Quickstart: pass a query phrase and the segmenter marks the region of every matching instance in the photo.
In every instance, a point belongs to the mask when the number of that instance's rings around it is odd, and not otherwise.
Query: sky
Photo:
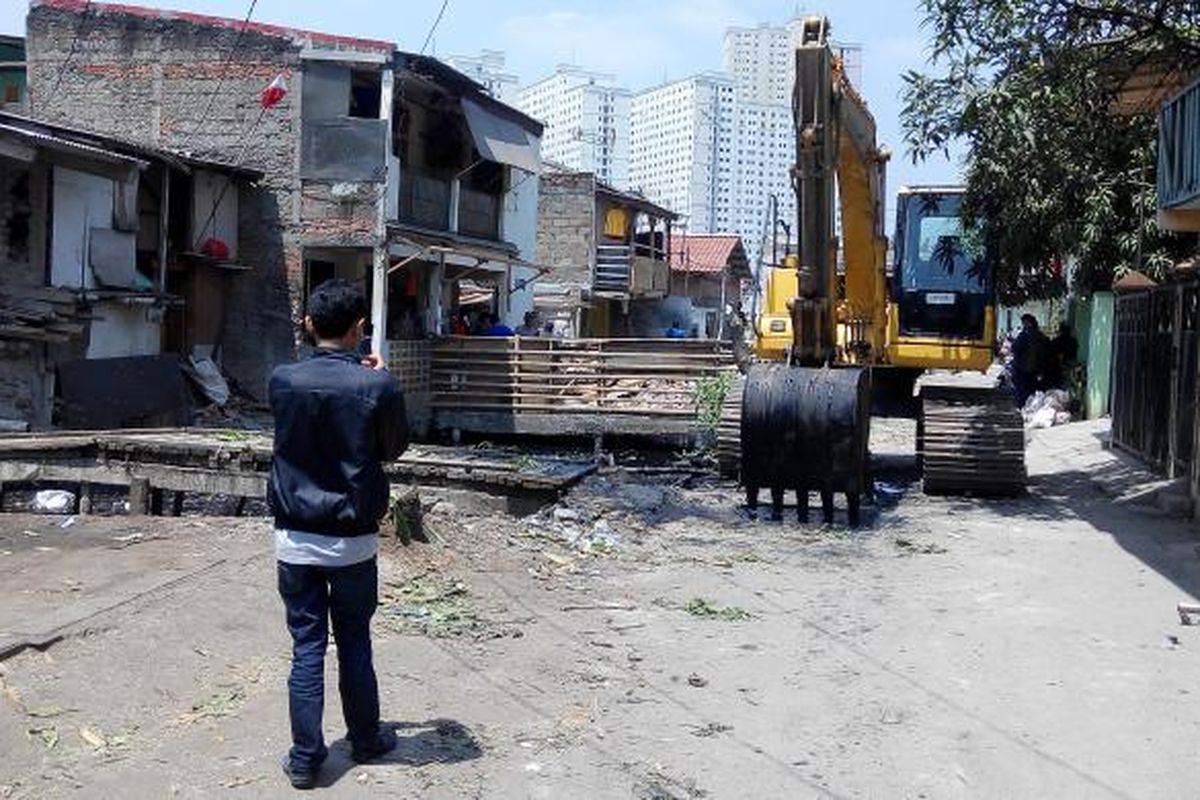
[[[621,84],[635,91],[689,75],[721,68],[723,35],[726,27],[783,22],[797,14],[824,13],[831,17],[833,39],[862,45],[863,51],[863,94],[878,123],[878,140],[894,152],[888,173],[889,195],[903,184],[957,182],[960,173],[957,164],[940,158],[914,166],[904,152],[899,119],[903,72],[925,67],[926,47],[917,0],[842,0],[829,6],[761,0],[608,0],[603,4],[578,0],[447,0],[445,13],[434,32],[428,50],[438,56],[477,54],[482,48],[506,52],[508,68],[526,85],[550,74],[558,63],[573,63],[587,69],[615,74]],[[257,21],[393,41],[402,49],[420,51],[443,0],[258,0],[252,18]],[[123,0],[222,16],[244,18],[251,0]],[[20,0],[0,1],[0,32],[21,34],[24,28],[25,4]]]

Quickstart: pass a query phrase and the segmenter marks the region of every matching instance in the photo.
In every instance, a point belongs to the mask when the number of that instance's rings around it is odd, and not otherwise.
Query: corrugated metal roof
[[[259,179],[264,176],[261,171],[125,140],[88,130],[35,119],[24,115],[0,111],[0,128],[25,136],[92,154],[108,154],[113,158],[143,162],[150,160],[162,161],[185,172],[194,167],[221,172],[234,173],[251,180]]]
[[[672,235],[670,249],[670,266],[672,271],[694,273],[719,273],[728,269],[732,275],[739,276],[743,273],[748,274],[748,262],[740,236],[725,234],[699,235]]]
[[[142,160],[103,148],[75,141],[38,130],[10,124],[6,121],[0,119],[0,135],[16,137],[25,141],[36,147],[43,147],[54,150],[78,153],[91,158],[109,163],[116,163],[134,166],[146,164]]]

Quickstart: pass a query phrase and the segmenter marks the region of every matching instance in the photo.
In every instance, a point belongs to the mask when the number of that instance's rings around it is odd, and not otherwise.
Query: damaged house
[[[34,0],[26,22],[30,113],[40,119],[83,127],[153,147],[188,153],[258,171],[264,177],[245,189],[230,224],[238,230],[238,259],[249,271],[228,287],[215,350],[222,369],[245,393],[262,398],[270,370],[302,347],[299,324],[308,290],[329,277],[360,281],[370,298],[373,345],[389,360],[409,391],[418,424],[429,357],[426,338],[446,331],[464,292],[483,296],[491,309],[514,326],[532,306],[541,124],[490,97],[482,87],[432,58],[397,52],[391,43],[181,12],[74,0]],[[272,82],[279,90],[269,108],[259,100]]]
[[[726,339],[730,333],[726,323],[728,312],[741,312],[743,286],[750,282],[752,277],[747,255],[740,236],[731,234],[691,234],[673,237],[670,251],[671,297],[652,312],[652,318],[643,322],[647,326],[666,326],[678,321],[690,333],[701,339]]]
[[[56,422],[72,427],[186,423],[179,353],[211,353],[216,346],[226,282],[244,269],[238,265],[237,201],[245,183],[260,177],[254,172],[0,112],[0,416],[8,426],[44,428]]]
[[[556,323],[557,330],[569,336],[597,337],[662,336],[662,331],[643,329],[636,322],[671,291],[668,255],[671,239],[671,226],[678,216],[633,192],[622,192],[598,180],[593,173],[554,169],[542,174],[537,239],[537,260],[547,271],[535,289],[535,303],[542,318]]]

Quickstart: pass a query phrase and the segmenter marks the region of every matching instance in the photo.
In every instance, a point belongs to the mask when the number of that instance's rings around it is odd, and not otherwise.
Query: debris
[[[1169,634],[1163,638],[1163,647],[1166,649],[1178,649],[1181,645],[1180,639],[1174,635]]]
[[[184,372],[197,386],[209,400],[218,406],[224,406],[230,399],[230,388],[216,363],[210,358],[192,355],[184,368]]]
[[[576,521],[580,520],[580,513],[575,509],[563,507],[556,507],[553,512],[554,521],[561,522]]]
[[[32,728],[27,729],[27,735],[32,738],[40,739],[46,749],[54,749],[58,744],[60,740],[59,732],[56,725],[50,725]]]
[[[137,545],[153,541],[164,540],[169,537],[159,534],[148,536],[142,533],[134,533],[112,538],[114,544],[110,545],[110,549],[118,550]]]
[[[392,492],[389,501],[388,518],[394,528],[396,536],[405,547],[414,541],[428,543],[429,539],[424,530],[420,497],[417,487],[409,486]]]
[[[76,498],[73,493],[63,490],[48,490],[36,491],[30,510],[36,513],[63,514],[67,513],[74,507]]]
[[[1071,415],[1069,409],[1071,401],[1070,396],[1066,391],[1055,389],[1044,392],[1038,391],[1029,397],[1021,411],[1026,427],[1037,429],[1042,429],[1064,424],[1071,421]]]
[[[664,489],[658,486],[636,483],[626,483],[614,487],[613,497],[620,505],[629,510],[645,514],[652,514],[661,510],[666,500],[666,493]]]
[[[691,686],[697,688],[702,688],[708,685],[708,680],[695,673],[693,673],[687,678],[687,683]]]
[[[59,716],[67,711],[59,706],[52,705],[43,707],[27,708],[25,710],[26,715],[35,718],[49,718]]]
[[[724,621],[742,621],[752,618],[751,612],[735,606],[719,607],[702,598],[694,598],[684,607],[685,611],[693,616],[710,619],[718,619]]]
[[[733,726],[728,724],[711,722],[702,726],[692,725],[686,725],[692,729],[692,735],[701,738],[710,738],[733,730]]]
[[[575,604],[562,606],[561,611],[566,612],[592,610],[621,611],[634,611],[638,608],[635,604],[613,603],[595,603],[593,604]]]
[[[943,554],[949,552],[946,548],[940,545],[930,543],[928,544],[919,544],[903,537],[899,537],[894,540],[895,546],[908,554],[932,555]]]
[[[388,582],[382,592],[381,610],[393,629],[399,633],[424,635],[436,638],[470,636],[480,639],[509,635],[513,632],[482,619],[468,603],[470,594],[466,585],[460,581],[419,575],[402,582]]]
[[[361,785],[367,785],[370,781],[370,774],[366,772],[360,772],[355,779],[357,783]]]
[[[109,742],[103,735],[89,727],[85,726],[79,729],[79,735],[84,742],[96,750],[104,749],[108,746]]]
[[[205,701],[193,705],[190,711],[180,715],[179,722],[186,724],[192,724],[202,719],[226,717],[235,714],[245,700],[245,693],[240,688],[212,695]]]
[[[541,555],[548,560],[557,566],[565,568],[573,567],[576,563],[575,559],[564,557],[548,551],[542,551]]]
[[[14,687],[7,685],[0,676],[0,694],[3,694],[6,700],[19,709],[24,711],[24,704],[19,690]]]
[[[1177,606],[1177,611],[1182,625],[1192,625],[1192,615],[1200,616],[1200,604],[1180,601]]]
[[[259,776],[244,778],[236,778],[225,783],[223,788],[232,789],[253,784],[263,780],[263,776]]]

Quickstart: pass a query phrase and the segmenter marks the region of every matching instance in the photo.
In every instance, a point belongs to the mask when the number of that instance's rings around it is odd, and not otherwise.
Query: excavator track
[[[736,381],[727,394],[723,404],[721,417],[717,429],[716,455],[720,477],[727,479],[738,479],[740,475],[742,402],[745,384],[745,377],[739,374]]]
[[[944,495],[966,494],[1015,497],[1025,491],[1027,481],[1023,419],[1015,407],[1010,394],[997,387],[993,382],[981,383],[976,376],[939,376],[927,382],[923,380],[920,391],[921,407],[917,435],[917,453],[924,493]]]

